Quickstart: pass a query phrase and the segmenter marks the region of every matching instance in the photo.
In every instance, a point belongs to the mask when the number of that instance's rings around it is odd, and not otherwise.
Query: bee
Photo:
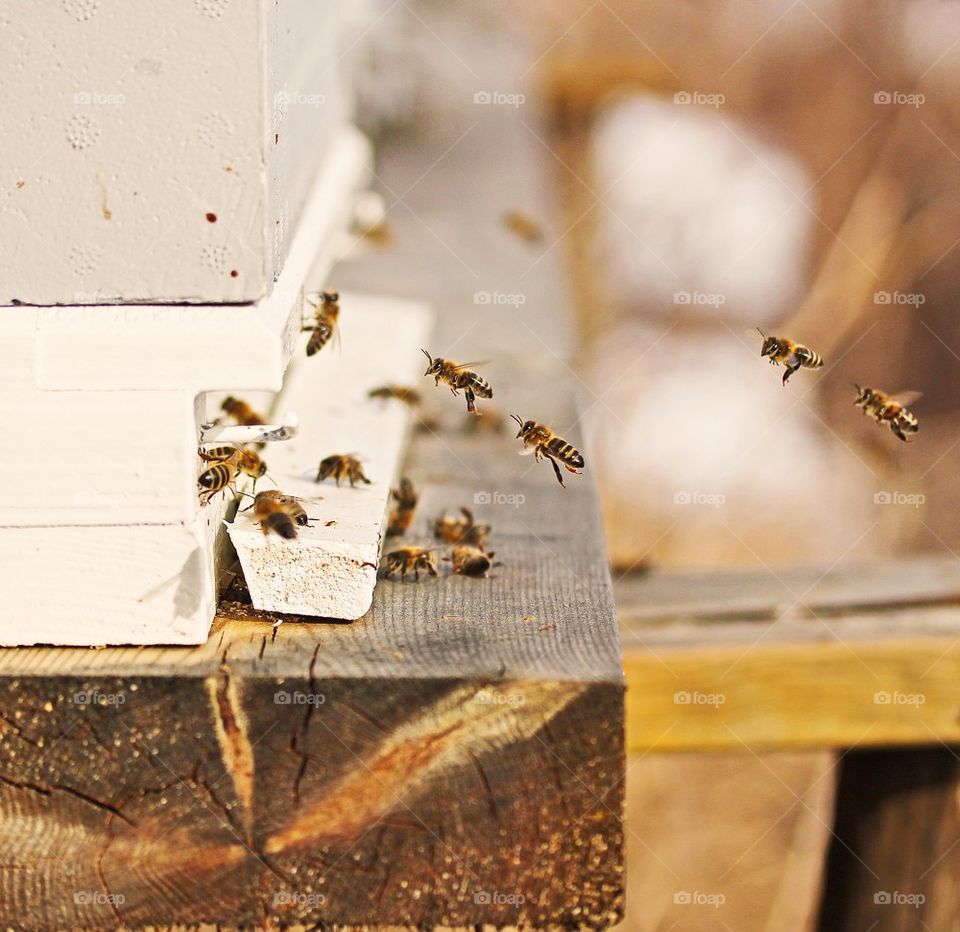
[[[487,537],[491,530],[490,524],[475,522],[472,511],[465,507],[460,507],[461,516],[444,514],[435,519],[433,523],[433,534],[436,539],[443,542],[456,544],[463,543],[483,548]]]
[[[502,218],[504,226],[511,232],[527,242],[532,244],[543,240],[543,232],[537,223],[527,214],[518,210],[512,210],[505,213]]]
[[[464,415],[463,430],[468,433],[501,433],[506,426],[506,419],[501,411],[489,406],[485,406],[483,417],[479,418]]]
[[[306,355],[309,357],[319,352],[335,333],[339,314],[339,292],[329,292],[325,291],[320,294],[317,304],[307,299],[310,305],[315,309],[315,319],[309,323],[303,325],[303,331],[312,332],[306,347]]]
[[[783,364],[786,369],[781,383],[785,386],[790,376],[800,368],[819,368],[823,366],[823,360],[821,356],[805,346],[788,339],[765,335],[758,327],[757,329],[763,339],[761,351],[761,357],[768,357],[771,365]]]
[[[355,456],[343,454],[334,454],[323,459],[319,465],[316,482],[320,482],[328,478],[334,478],[338,487],[342,479],[348,479],[352,488],[358,481],[367,484],[371,484],[371,480],[364,475],[361,463]]]
[[[419,497],[411,481],[407,478],[401,478],[399,489],[392,490],[391,493],[396,502],[396,507],[390,512],[387,535],[400,535],[405,533],[411,524]]]
[[[392,398],[400,401],[412,408],[417,407],[421,402],[421,395],[417,390],[409,387],[389,384],[372,389],[368,392],[368,397],[372,399],[374,398],[387,399]]]
[[[257,494],[252,507],[254,520],[260,523],[262,532],[266,536],[272,531],[287,540],[297,538],[297,526],[309,526],[309,519],[299,499],[276,490],[267,490]]]
[[[402,581],[408,572],[413,572],[417,582],[422,570],[437,578],[436,556],[433,550],[413,545],[409,545],[398,549],[387,554],[385,576],[389,577],[399,570]]]
[[[266,419],[259,413],[253,409],[245,402],[232,396],[228,396],[221,404],[221,409],[239,425],[244,426],[253,426],[267,424]]]
[[[562,464],[567,471],[575,474],[586,465],[583,455],[569,443],[554,433],[550,427],[530,420],[522,421],[520,417],[514,414],[510,417],[517,422],[520,428],[516,438],[523,438],[524,448],[521,455],[534,454],[538,461],[544,456],[550,460],[559,483],[564,486],[563,478],[558,463]]]
[[[200,451],[201,458],[212,463],[198,478],[202,503],[207,503],[218,493],[228,489],[236,494],[235,482],[240,474],[244,474],[254,479],[254,488],[257,479],[266,474],[266,464],[255,451],[248,448],[239,447],[219,447],[212,450]]]
[[[442,382],[450,387],[452,394],[458,395],[460,390],[464,391],[468,413],[479,414],[475,406],[475,396],[488,399],[493,397],[492,389],[488,382],[467,367],[473,365],[484,364],[475,362],[460,364],[439,357],[434,358],[423,348],[422,351],[428,360],[429,364],[424,376],[434,375],[437,387]]]
[[[492,552],[487,553],[480,547],[464,544],[459,544],[453,548],[450,557],[446,558],[452,565],[452,573],[484,578],[493,565],[492,559],[496,554]]]
[[[891,430],[901,441],[909,442],[903,431],[915,433],[919,430],[918,418],[905,407],[920,397],[920,392],[902,392],[895,398],[880,390],[854,384],[857,394],[854,405],[862,408],[865,414],[873,416],[877,424],[887,421]]]

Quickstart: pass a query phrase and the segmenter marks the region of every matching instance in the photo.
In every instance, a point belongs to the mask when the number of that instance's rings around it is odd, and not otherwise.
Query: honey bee
[[[877,424],[887,421],[892,432],[902,441],[909,442],[903,431],[915,433],[919,430],[918,418],[905,407],[922,396],[917,392],[900,392],[896,398],[880,390],[853,384],[858,394],[853,405],[861,407],[864,413],[874,417]]]
[[[387,535],[400,535],[405,533],[411,524],[419,497],[411,481],[407,478],[401,478],[399,489],[393,489],[391,493],[396,502],[396,507],[390,512]]]
[[[823,366],[823,360],[821,356],[805,346],[788,339],[765,335],[762,331],[757,328],[763,340],[760,356],[769,358],[771,365],[781,364],[787,367],[782,379],[784,387],[792,374],[802,367],[809,368],[819,368]]]
[[[422,351],[430,363],[423,376],[434,375],[437,387],[442,382],[450,387],[452,394],[458,395],[460,390],[464,391],[468,413],[479,414],[475,406],[475,396],[488,399],[493,397],[492,389],[488,382],[476,373],[466,367],[483,363],[474,362],[459,364],[439,357],[434,358],[423,348]]]
[[[320,482],[328,478],[334,478],[338,487],[342,478],[349,480],[351,487],[355,487],[358,481],[371,485],[371,481],[364,475],[361,463],[355,456],[344,454],[334,454],[323,459],[319,465],[316,482]]]
[[[506,428],[506,419],[501,411],[486,405],[481,418],[464,415],[463,430],[468,433],[500,433]]]
[[[207,503],[218,493],[228,489],[236,494],[235,481],[241,473],[253,478],[255,489],[256,480],[266,474],[266,464],[255,451],[245,447],[220,447],[200,452],[201,459],[212,463],[198,478],[202,502]]]
[[[491,529],[489,524],[475,522],[472,511],[465,507],[460,507],[461,516],[444,514],[435,519],[433,523],[433,534],[436,539],[446,543],[458,544],[463,543],[472,545],[482,548]]]
[[[253,426],[267,424],[266,419],[259,413],[253,409],[245,402],[232,396],[228,396],[221,404],[221,409],[238,424],[242,426]]]
[[[520,428],[516,438],[523,438],[524,448],[521,455],[534,454],[538,461],[545,456],[550,460],[559,483],[564,486],[563,478],[558,463],[562,464],[567,471],[576,474],[585,466],[585,460],[581,453],[569,443],[554,433],[550,427],[530,420],[522,421],[520,417],[514,414],[510,417],[517,422]]]
[[[317,304],[307,299],[310,305],[315,309],[315,319],[311,322],[303,325],[303,331],[312,332],[306,347],[306,355],[309,357],[319,352],[335,333],[339,314],[339,292],[329,292],[325,291],[320,294]]]
[[[413,408],[419,405],[422,399],[420,393],[415,389],[405,386],[394,385],[390,384],[371,389],[368,393],[368,397],[372,399],[375,398],[387,399],[392,398],[402,402]]]
[[[385,576],[389,577],[399,570],[402,581],[408,572],[413,572],[417,582],[420,578],[420,572],[424,571],[435,577],[439,576],[436,565],[436,553],[432,550],[413,545],[409,545],[398,549],[387,554]]]
[[[543,232],[537,223],[527,214],[518,210],[512,210],[505,213],[502,218],[504,225],[508,230],[527,242],[533,244],[543,239]]]
[[[478,577],[484,577],[493,565],[492,559],[496,554],[492,552],[487,553],[480,547],[464,544],[459,544],[453,548],[450,557],[446,558],[452,565],[452,573]]]
[[[309,519],[299,499],[276,490],[267,490],[257,494],[252,507],[254,520],[260,523],[262,532],[266,536],[272,531],[286,540],[297,538],[297,526],[309,526]]]

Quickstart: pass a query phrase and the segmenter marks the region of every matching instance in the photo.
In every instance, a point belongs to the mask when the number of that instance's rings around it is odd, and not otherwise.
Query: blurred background
[[[517,208],[534,224],[526,234],[529,268],[549,257],[565,269],[564,295],[575,312],[569,351],[582,388],[586,448],[602,501],[614,578],[661,568],[696,570],[860,567],[909,555],[957,555],[960,364],[955,282],[960,281],[960,103],[954,91],[960,69],[960,4],[951,0],[737,0],[660,2],[533,0],[523,4],[377,1],[359,13],[351,52],[363,126],[388,162],[432,140],[440,157],[461,143],[475,117],[476,60],[502,78],[501,95],[522,95],[514,126],[544,182],[541,202],[491,205],[491,223],[500,209]],[[648,755],[629,764],[630,891],[625,929],[800,929],[841,927],[819,917],[839,768],[835,751],[758,753]],[[854,383],[896,392],[923,392],[912,408],[921,422],[915,441],[905,445],[854,407]],[[786,388],[760,355],[759,329],[802,342],[824,357],[823,369],[798,371]],[[868,928],[959,928],[942,912],[937,924],[907,920]],[[725,902],[690,911],[691,891],[722,893]]]

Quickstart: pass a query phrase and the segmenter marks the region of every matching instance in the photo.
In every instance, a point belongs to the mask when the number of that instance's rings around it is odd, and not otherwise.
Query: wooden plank
[[[892,744],[905,745],[960,741],[960,724],[956,712],[957,681],[960,676],[960,641],[955,637],[929,638],[852,642],[834,640],[812,644],[746,644],[698,649],[662,649],[631,646],[626,651],[628,746],[632,754],[656,749],[814,747]]]

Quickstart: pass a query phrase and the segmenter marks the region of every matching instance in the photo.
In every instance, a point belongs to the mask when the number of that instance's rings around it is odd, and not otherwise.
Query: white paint
[[[7,180],[0,220],[0,263],[4,269],[0,303],[75,304],[178,301],[199,302],[254,301],[266,295],[284,263],[316,165],[348,113],[339,78],[340,4],[293,0],[152,0],[146,20],[143,6],[124,0],[62,0],[53,3],[0,3],[4,45],[0,74],[8,101],[0,131],[0,159]]]
[[[418,348],[427,344],[432,314],[425,305],[384,297],[341,293],[340,350],[331,342],[315,358],[297,357],[289,372],[282,403],[300,414],[301,428],[296,439],[269,448],[270,475],[284,492],[301,498],[310,517],[316,519],[309,528],[300,528],[295,541],[264,535],[248,514],[241,512],[228,530],[241,562],[254,605],[258,609],[352,620],[364,614],[371,604],[390,489],[395,486],[411,420],[410,410],[399,401],[367,399],[367,391],[384,383],[417,384],[425,366]],[[355,453],[364,463],[364,472],[373,484],[337,487],[332,481],[314,482],[320,460],[333,453]]]

